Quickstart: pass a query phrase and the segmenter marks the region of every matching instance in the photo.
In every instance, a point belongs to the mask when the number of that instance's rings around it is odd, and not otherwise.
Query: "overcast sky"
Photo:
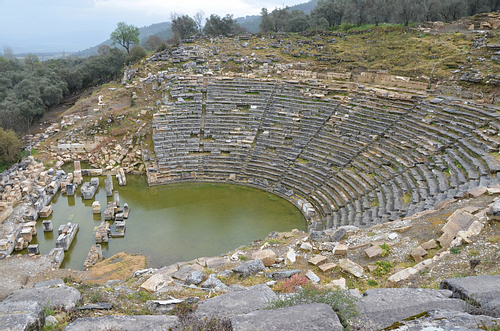
[[[115,29],[117,22],[123,21],[141,27],[170,20],[170,13],[175,12],[181,14],[193,15],[200,10],[204,11],[206,15],[215,14],[222,16],[233,14],[235,18],[250,15],[258,15],[263,6],[271,10],[284,4],[289,6],[305,2],[309,0],[289,0],[285,2],[276,0],[192,0],[183,1],[165,0],[0,0],[0,52],[3,52],[3,45],[9,45],[15,53],[43,51],[79,51],[98,44],[108,39],[111,32]]]

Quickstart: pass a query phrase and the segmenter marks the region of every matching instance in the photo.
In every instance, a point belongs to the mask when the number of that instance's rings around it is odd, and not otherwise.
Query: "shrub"
[[[20,155],[21,151],[22,143],[21,141],[15,132],[11,130],[5,130],[0,127],[0,163],[4,162],[5,163],[10,164],[15,163],[18,159]]]
[[[351,295],[348,290],[342,290],[322,289],[312,284],[305,284],[301,292],[284,296],[269,302],[267,309],[275,309],[294,306],[296,305],[316,303],[323,303],[329,305],[337,314],[345,330],[347,330],[356,315],[360,314],[357,312],[356,305],[357,299]]]
[[[390,262],[380,261],[375,262],[376,266],[377,266],[373,272],[373,274],[379,277],[383,276],[392,270],[393,266]]]
[[[303,275],[299,274],[296,274],[291,277],[287,279],[282,282],[278,283],[278,287],[277,291],[283,293],[296,293],[298,288],[310,283],[309,279]]]

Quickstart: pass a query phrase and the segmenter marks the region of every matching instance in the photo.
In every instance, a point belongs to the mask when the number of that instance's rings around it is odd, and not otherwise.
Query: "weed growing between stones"
[[[379,245],[379,248],[383,249],[382,250],[382,257],[384,257],[390,255],[390,251],[391,251],[389,244],[388,246],[385,242],[381,245]]]
[[[176,315],[178,318],[182,326],[181,330],[192,331],[203,331],[207,330],[214,331],[228,331],[232,330],[232,326],[230,320],[226,318],[222,318],[210,317],[202,318],[193,314],[196,309],[198,305],[197,303],[189,303],[188,301],[184,301],[175,307],[170,313],[170,315]]]
[[[54,311],[52,307],[50,305],[50,301],[47,301],[47,302],[44,307],[44,310],[45,316],[52,316],[54,315]]]
[[[373,272],[374,275],[378,277],[381,277],[385,275],[390,272],[393,268],[393,266],[390,262],[384,261],[378,261],[375,263],[376,267]]]
[[[359,314],[356,308],[357,299],[351,295],[348,290],[344,290],[322,289],[312,284],[307,284],[302,286],[302,291],[295,294],[280,297],[269,302],[267,309],[276,309],[294,306],[296,305],[316,303],[323,303],[329,305],[337,314],[345,330],[348,330],[354,318]]]

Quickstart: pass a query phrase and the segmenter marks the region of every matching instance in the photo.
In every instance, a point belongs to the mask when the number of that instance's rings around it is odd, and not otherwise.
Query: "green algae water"
[[[236,185],[213,183],[186,183],[152,187],[148,186],[145,176],[127,175],[127,186],[119,187],[114,176],[114,190],[118,190],[120,195],[120,206],[127,202],[131,211],[126,223],[125,238],[110,238],[108,243],[101,244],[104,256],[109,257],[119,252],[140,253],[150,257],[152,264],[156,266],[163,266],[200,257],[218,256],[259,238],[263,238],[272,231],[289,231],[294,228],[307,231],[306,222],[298,209],[287,201],[273,194],[253,188]],[[68,222],[75,222],[79,224],[79,231],[65,257],[61,267],[82,270],[84,261],[91,247],[95,242],[94,237],[96,228],[104,219],[103,212],[108,202],[113,201],[113,197],[106,197],[104,186],[105,177],[101,176],[99,189],[93,200],[82,200],[79,186],[75,196],[68,196],[57,193],[52,201],[53,211],[52,215],[45,219],[52,219],[54,232],[43,232],[42,219],[37,220],[37,235],[30,244],[39,244],[41,254],[47,254],[55,245],[59,226]],[[101,214],[92,214],[92,201],[100,201]],[[110,221],[113,232],[115,223]],[[84,177],[84,181],[90,181],[90,177]],[[16,253],[27,253],[27,249]]]

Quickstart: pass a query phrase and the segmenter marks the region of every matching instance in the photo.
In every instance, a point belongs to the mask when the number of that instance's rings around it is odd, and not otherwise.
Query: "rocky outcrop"
[[[452,292],[444,290],[418,289],[402,288],[381,288],[367,290],[357,304],[360,315],[357,324],[364,330],[377,330],[386,328],[397,322],[433,309],[446,309],[461,312],[465,310],[464,301],[452,298]]]
[[[90,330],[97,331],[118,330],[139,331],[149,330],[154,331],[162,331],[176,328],[180,326],[180,324],[175,316],[156,315],[139,315],[135,316],[108,316],[93,318],[81,318],[70,324],[66,327],[66,331],[86,331]]]
[[[232,328],[236,331],[276,331],[280,330],[295,331],[313,330],[318,331],[342,331],[343,328],[338,317],[329,305],[317,303],[312,304],[288,307],[275,310],[259,310],[242,315],[237,315],[231,318]]]
[[[256,285],[244,291],[238,291],[227,293],[223,295],[200,302],[196,314],[204,317],[208,316],[227,317],[240,314],[244,314],[267,307],[269,300],[276,298],[276,294],[266,285]]]
[[[45,313],[42,305],[35,301],[17,301],[13,302],[0,302],[0,329],[5,330],[33,331],[41,329],[45,322]]]
[[[47,305],[48,306],[55,309],[58,308],[66,309],[66,310],[75,308],[76,304],[81,301],[81,295],[79,291],[71,287],[65,286],[61,286],[57,287],[35,287],[31,289],[23,289],[15,291],[10,295],[4,299],[3,303],[25,301],[35,301],[43,307]]]
[[[459,298],[466,301],[471,308],[475,307],[474,311],[484,314],[496,317],[500,317],[500,276],[478,276],[472,277],[447,279],[443,280],[440,285],[440,288],[451,290],[453,293],[453,297]]]

